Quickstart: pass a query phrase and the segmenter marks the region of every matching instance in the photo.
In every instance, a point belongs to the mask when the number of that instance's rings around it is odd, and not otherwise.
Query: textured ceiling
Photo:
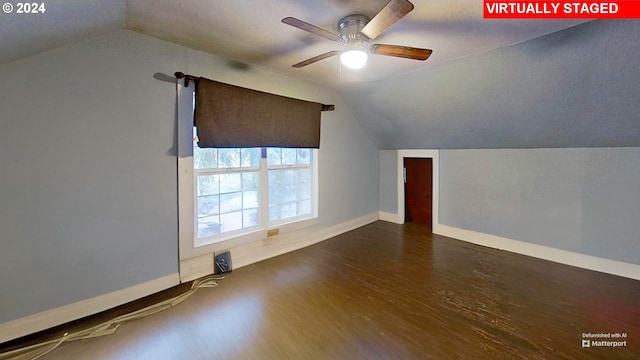
[[[421,69],[531,39],[575,25],[584,21],[535,20],[531,21],[499,20],[485,20],[482,16],[482,0],[412,0],[416,8],[372,42],[426,48],[434,50],[433,55],[425,62],[381,56],[373,56],[364,71],[341,70],[338,57],[329,58],[300,69],[293,69],[290,65],[331,50],[340,49],[339,44],[281,23],[281,19],[291,16],[336,33],[338,19],[348,14],[359,13],[372,17],[386,4],[387,0],[272,0],[264,1],[242,0],[212,1],[208,0],[128,0],[127,28],[189,47],[224,56],[237,61],[262,67],[277,72],[333,86],[360,80],[378,80]]]
[[[66,0],[46,2],[47,13],[36,15],[0,14],[0,64],[18,60],[40,52],[102,34],[125,28],[188,47],[214,54],[233,61],[337,88],[346,99],[355,117],[382,148],[484,148],[507,147],[632,146],[640,144],[638,121],[638,48],[638,21],[595,21],[577,26],[587,20],[483,20],[481,0],[412,0],[416,8],[377,38],[375,42],[434,49],[433,55],[425,62],[373,55],[366,69],[358,72],[340,69],[338,57],[326,59],[301,69],[291,68],[292,64],[340,47],[333,42],[281,23],[281,19],[291,16],[334,32],[337,21],[345,15],[358,13],[373,17],[388,0]]]
[[[125,24],[126,14],[126,0],[66,0],[64,1],[50,1],[44,2],[46,11],[41,14],[21,14],[0,12],[0,64],[6,63],[36,54],[44,51],[123,28]]]
[[[283,17],[292,16],[334,32],[338,20],[345,15],[359,13],[373,17],[388,0],[164,0],[67,0],[47,2],[47,13],[35,15],[0,14],[0,63],[6,63],[66,44],[109,32],[123,27],[172,42],[280,73],[335,87],[361,80],[379,80],[418,70],[520,42],[578,24],[585,20],[537,20],[527,21],[505,20],[483,20],[481,0],[412,0],[416,8],[376,39],[375,43],[384,43],[434,49],[433,55],[425,62],[380,56],[373,56],[364,71],[341,70],[338,57],[329,58],[301,69],[290,68],[292,64],[334,49],[339,49],[339,44],[281,23]]]

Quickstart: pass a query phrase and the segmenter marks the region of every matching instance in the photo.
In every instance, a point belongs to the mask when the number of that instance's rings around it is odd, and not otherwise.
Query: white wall
[[[0,199],[0,224],[3,240],[0,256],[0,323],[115,291],[178,272],[176,169],[176,108],[175,85],[155,79],[154,73],[172,74],[181,71],[263,91],[336,105],[336,112],[323,113],[319,171],[319,221],[322,226],[331,226],[378,211],[378,148],[364,133],[339,95],[325,88],[251,67],[242,67],[214,56],[171,44],[129,31],[123,30],[0,66],[2,126],[0,133]],[[250,250],[261,253],[260,246]]]

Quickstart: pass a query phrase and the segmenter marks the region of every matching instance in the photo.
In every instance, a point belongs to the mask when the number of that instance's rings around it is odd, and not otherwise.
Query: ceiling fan
[[[406,0],[391,0],[371,19],[361,14],[347,15],[338,21],[337,28],[339,35],[292,17],[282,18],[282,23],[286,24],[339,43],[343,45],[344,49],[330,51],[292,65],[295,68],[300,68],[339,54],[342,64],[353,69],[361,69],[367,63],[367,44],[376,38],[388,28],[415,8],[412,3]],[[368,45],[368,53],[388,56],[425,61],[431,54],[433,50],[396,45],[378,44]]]

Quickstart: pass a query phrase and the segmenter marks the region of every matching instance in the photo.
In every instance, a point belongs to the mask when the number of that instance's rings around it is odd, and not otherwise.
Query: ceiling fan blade
[[[287,17],[281,20],[282,24],[283,23],[297,28],[311,33],[325,38],[330,40],[337,41],[340,39],[338,35],[335,34],[323,29],[310,24],[298,19],[291,17]]]
[[[324,59],[337,55],[341,52],[339,51],[336,50],[328,52],[322,54],[303,61],[293,65],[291,66],[295,68],[300,68],[311,64]]]
[[[414,6],[412,3],[407,0],[390,0],[383,8],[380,12],[373,17],[360,32],[372,40],[378,36],[397,21],[413,10]]]
[[[397,57],[424,61],[432,54],[432,50],[402,46],[394,45],[376,44],[370,45],[370,52],[374,54],[381,55]]]

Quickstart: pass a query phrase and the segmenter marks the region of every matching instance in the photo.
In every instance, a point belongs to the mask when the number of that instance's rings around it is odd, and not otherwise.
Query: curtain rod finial
[[[192,75],[187,75],[181,72],[175,72],[174,75],[177,79],[181,79],[184,78],[184,86],[187,87],[189,86],[189,82],[191,79],[195,80]]]

